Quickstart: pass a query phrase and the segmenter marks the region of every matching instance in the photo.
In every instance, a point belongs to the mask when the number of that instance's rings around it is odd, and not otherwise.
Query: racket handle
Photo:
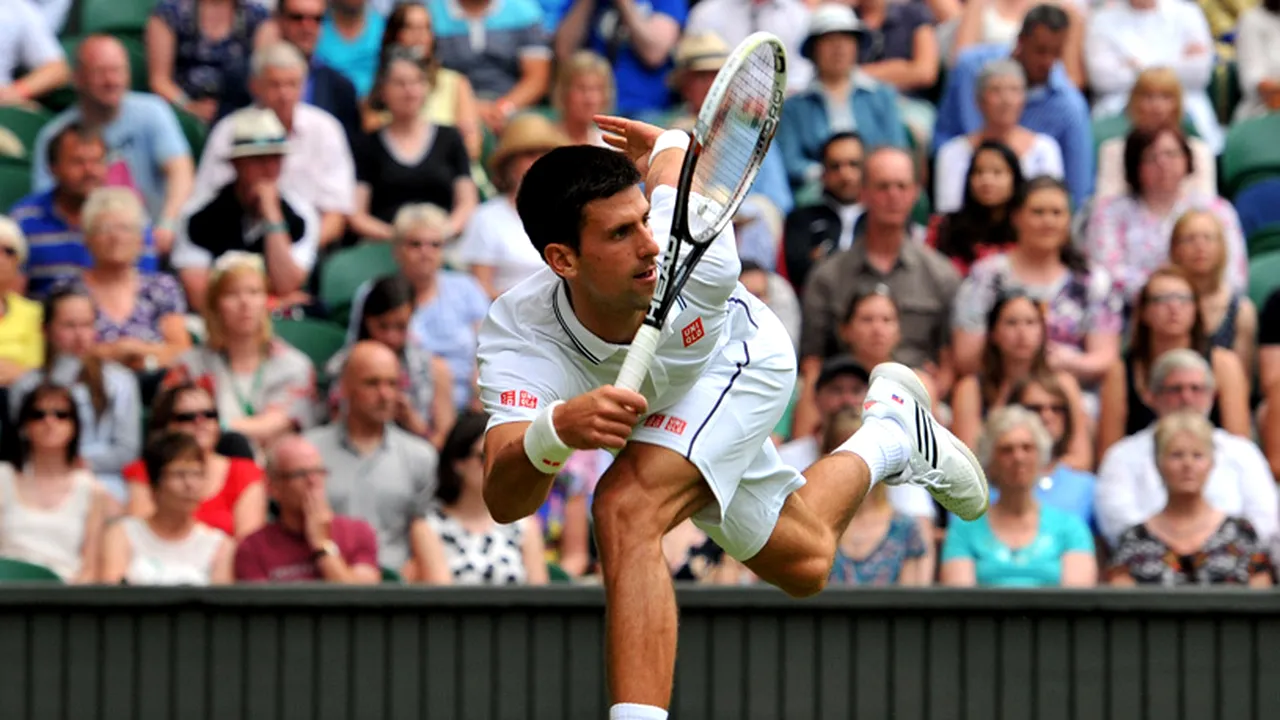
[[[648,324],[643,324],[637,333],[630,346],[615,386],[634,391],[638,391],[647,375],[656,351],[657,346],[661,338],[661,331]]]

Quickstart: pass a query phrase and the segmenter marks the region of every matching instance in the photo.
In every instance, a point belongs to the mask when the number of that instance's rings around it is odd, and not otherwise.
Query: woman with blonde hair
[[[267,281],[262,256],[233,250],[220,256],[214,265],[207,291],[205,318],[208,336],[205,344],[192,349],[178,358],[163,383],[166,388],[188,380],[206,389],[213,396],[220,420],[225,428],[243,434],[261,448],[280,435],[310,426],[314,420],[314,369],[309,359],[299,351],[273,335],[267,304]]]
[[[1247,295],[1233,290],[1224,280],[1227,261],[1227,248],[1223,226],[1214,214],[1201,210],[1191,210],[1181,216],[1174,224],[1170,245],[1170,259],[1174,265],[1181,268],[1197,291],[1201,321],[1211,346],[1233,350],[1240,361],[1246,378],[1251,378],[1258,325],[1257,309]]]
[[[1167,493],[1164,509],[1146,521],[1127,530],[1120,536],[1106,575],[1109,584],[1119,586],[1148,585],[1172,586],[1229,584],[1268,588],[1272,585],[1271,566],[1265,545],[1249,521],[1241,517],[1229,516],[1213,507],[1203,496],[1214,462],[1213,426],[1201,414],[1191,411],[1180,411],[1164,417],[1156,425],[1154,436],[1157,465]]]
[[[40,305],[17,292],[21,269],[28,257],[28,247],[25,236],[18,225],[8,217],[0,214],[0,387],[6,387],[26,372],[40,366],[44,359],[44,341],[42,329],[42,310]]]
[[[79,276],[56,283],[52,292],[68,290],[92,299],[96,340],[94,352],[98,357],[119,363],[135,371],[153,371],[164,368],[191,346],[190,335],[185,324],[186,302],[182,287],[174,277],[166,273],[144,273],[138,270],[138,260],[145,252],[145,211],[137,195],[127,188],[105,187],[93,191],[88,197],[81,214],[85,245],[92,262]]]
[[[1133,130],[1151,132],[1166,127],[1182,128],[1184,115],[1182,84],[1174,70],[1162,67],[1146,69],[1140,73],[1131,91],[1125,112]],[[1125,176],[1124,156],[1125,136],[1104,140],[1099,147],[1095,197],[1099,199],[1122,195],[1128,192]],[[1191,150],[1193,170],[1184,182],[1187,189],[1208,194],[1216,193],[1216,164],[1213,152],[1203,140],[1193,137],[1187,139]]]
[[[930,546],[932,539],[924,536],[916,520],[895,510],[886,497],[886,485],[878,482],[865,496],[848,528],[839,541],[829,581],[833,585],[888,586],[926,586],[933,583],[934,558]],[[847,408],[838,412],[829,424],[823,439],[823,454],[833,451],[862,426],[860,414],[857,408]]]
[[[593,145],[607,147],[603,140],[603,135],[594,122],[594,116],[609,113],[613,110],[616,93],[614,74],[607,59],[589,50],[579,50],[558,65],[553,86],[551,102],[559,117],[559,126],[573,144]]]

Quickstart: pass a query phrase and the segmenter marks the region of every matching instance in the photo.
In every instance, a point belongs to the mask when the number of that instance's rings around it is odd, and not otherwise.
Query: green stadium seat
[[[367,242],[334,253],[325,260],[320,269],[320,300],[328,310],[331,317],[340,323],[346,324],[356,291],[363,283],[369,280],[398,272],[390,244],[381,242]]]
[[[550,582],[558,584],[571,583],[573,579],[559,564],[552,562],[547,562],[547,568]]]
[[[277,336],[305,354],[312,361],[318,376],[323,376],[326,363],[346,344],[346,329],[329,321],[307,318],[295,319],[283,318],[274,320],[273,329]]]
[[[398,584],[402,583],[402,577],[397,571],[386,567],[381,567],[381,579],[383,584]]]
[[[1252,257],[1249,262],[1249,296],[1257,308],[1263,308],[1266,301],[1276,290],[1280,289],[1280,252],[1272,252]]]
[[[0,558],[0,583],[41,582],[55,583],[62,584],[62,578],[45,566],[18,560],[6,558]]]
[[[1280,251],[1280,224],[1271,224],[1252,233],[1247,239],[1247,250],[1250,258],[1258,257]]]
[[[1275,142],[1280,135],[1280,114],[1271,114],[1235,123],[1228,131],[1221,159],[1221,173],[1219,184],[1224,197],[1232,198],[1241,190],[1253,182],[1280,175],[1280,142]]]
[[[28,163],[30,160],[36,138],[41,128],[54,117],[52,113],[39,109],[34,110],[9,106],[0,107],[0,126],[10,131],[23,146]]]
[[[141,35],[145,28],[147,20],[156,4],[155,0],[83,0],[79,14],[80,26],[79,30],[82,34],[107,33],[112,34],[129,33]]]
[[[208,133],[208,129],[199,118],[182,108],[172,104],[173,110],[185,137],[191,149],[193,159],[197,164],[201,157]]]
[[[1237,64],[1235,60],[1219,61],[1213,71],[1207,91],[1219,120],[1224,125],[1228,125],[1232,122],[1235,111],[1242,98]]]
[[[31,192],[31,168],[24,164],[0,164],[0,213],[6,214],[13,205]]]

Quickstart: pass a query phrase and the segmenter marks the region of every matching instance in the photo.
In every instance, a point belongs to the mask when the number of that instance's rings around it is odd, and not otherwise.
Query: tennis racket
[[[778,126],[782,110],[786,80],[786,54],[782,42],[770,32],[756,32],[736,47],[719,71],[697,117],[680,175],[670,237],[662,262],[655,291],[644,322],[631,343],[616,385],[637,392],[650,369],[666,318],[701,257],[734,216],[755,179]]]

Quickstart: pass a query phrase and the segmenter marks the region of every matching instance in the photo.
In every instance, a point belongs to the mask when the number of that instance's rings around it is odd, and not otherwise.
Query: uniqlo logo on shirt
[[[515,391],[505,391],[500,394],[500,403],[505,406],[515,406],[517,403],[517,395]]]
[[[705,333],[703,327],[700,317],[684,327],[682,331],[683,346],[688,347],[704,337]]]
[[[650,428],[661,428],[667,417],[663,414],[653,414],[644,421],[644,426]]]
[[[668,419],[664,429],[677,435],[681,435],[684,431],[686,427],[686,422],[673,416]]]
[[[519,405],[523,408],[536,409],[538,405],[538,399],[527,391],[521,390],[519,393]]]

